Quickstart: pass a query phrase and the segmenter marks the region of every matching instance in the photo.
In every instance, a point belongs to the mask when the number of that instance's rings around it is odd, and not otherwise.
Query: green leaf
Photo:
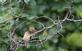
[[[48,32],[45,30],[42,35],[39,36],[39,39],[42,40],[46,40],[47,36],[48,36]]]
[[[80,4],[76,6],[75,9],[77,16],[80,16],[82,19],[82,4]]]
[[[22,50],[24,49],[20,48],[16,51],[24,51]]]
[[[65,40],[66,40],[67,43],[72,46],[78,47],[82,47],[82,34],[79,33],[81,32],[75,32],[73,33],[68,35]]]

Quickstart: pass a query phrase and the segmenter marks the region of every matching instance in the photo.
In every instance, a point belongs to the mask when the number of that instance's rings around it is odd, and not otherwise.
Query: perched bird
[[[29,27],[29,31],[26,31],[24,34],[23,39],[25,42],[29,42],[30,39],[33,34],[34,33],[38,30],[35,29],[35,27],[31,26]]]
[[[31,34],[29,33],[31,32],[27,31],[24,33],[23,40],[26,42],[28,42],[30,39]]]

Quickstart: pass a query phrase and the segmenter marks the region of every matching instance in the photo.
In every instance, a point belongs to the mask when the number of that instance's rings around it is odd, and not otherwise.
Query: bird
[[[36,27],[30,26],[28,31],[25,32],[23,38],[22,38],[25,42],[29,42],[31,37],[37,30],[34,28]]]
[[[29,31],[26,31],[24,34],[23,39],[25,42],[29,42],[31,35]]]

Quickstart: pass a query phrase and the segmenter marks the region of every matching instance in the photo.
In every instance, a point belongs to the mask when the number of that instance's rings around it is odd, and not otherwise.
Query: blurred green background
[[[59,19],[62,19],[60,20],[64,19],[65,16],[67,12],[71,7],[71,12],[72,12],[70,17],[68,18],[73,19],[82,19],[82,0],[0,0],[0,51],[7,51],[8,47],[10,46],[10,42],[9,42],[10,40],[8,36],[11,29],[15,27],[17,27],[16,34],[19,37],[23,37],[24,32],[27,31],[30,25],[34,26],[37,30],[41,29],[43,27],[40,24],[36,23],[37,22],[35,21],[40,22],[44,24],[44,26],[49,26],[53,23],[51,22],[47,19],[41,16],[47,16],[45,17],[50,18],[54,20],[58,20],[57,19],[59,15]],[[36,41],[33,45],[33,43],[26,46],[28,47],[21,47],[17,50],[20,51],[82,51],[82,22],[75,22],[69,21],[65,21],[62,25],[63,27],[60,33],[61,34],[58,34],[52,38],[51,38],[45,42],[41,45],[36,46]],[[56,29],[55,25],[54,27],[48,30],[48,32],[43,32],[39,33],[42,35],[38,35],[41,37],[39,39],[41,40],[47,38],[45,37],[49,37],[55,33]],[[37,16],[39,18],[40,16],[40,19],[37,20]],[[38,37],[37,35],[36,37]],[[45,34],[47,35],[44,35]],[[61,36],[62,35],[64,36]]]

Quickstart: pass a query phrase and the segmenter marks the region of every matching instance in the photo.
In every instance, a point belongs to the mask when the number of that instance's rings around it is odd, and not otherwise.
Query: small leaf
[[[45,30],[42,35],[39,36],[40,41],[41,40],[45,40],[47,38],[48,34],[47,30]]]

